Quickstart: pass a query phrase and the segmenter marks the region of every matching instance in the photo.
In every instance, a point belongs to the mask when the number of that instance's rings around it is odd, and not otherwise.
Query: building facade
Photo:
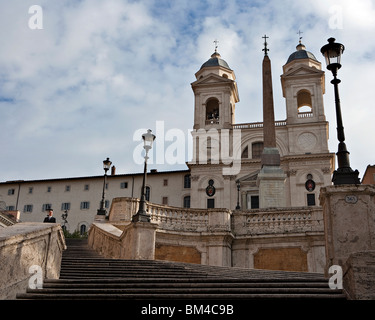
[[[148,175],[146,196],[150,203],[177,207],[238,209],[247,210],[259,208],[259,189],[257,179],[261,166],[261,154],[263,150],[263,122],[237,123],[235,119],[235,108],[239,98],[235,74],[217,51],[202,65],[195,75],[196,80],[191,84],[195,99],[194,105],[193,142],[193,159],[187,163],[187,169],[180,171],[158,172],[152,170]],[[276,145],[280,153],[281,167],[286,175],[285,184],[285,207],[319,206],[318,197],[320,188],[331,184],[331,176],[334,169],[334,154],[328,151],[328,125],[324,112],[323,95],[325,91],[325,78],[319,61],[300,43],[284,64],[281,80],[287,118],[275,121],[276,137]],[[20,221],[43,221],[46,209],[52,207],[58,223],[64,224],[70,232],[77,230],[83,234],[94,220],[101,198],[103,186],[103,176],[84,177],[26,181],[8,181],[0,183],[0,200],[4,201],[8,210],[17,210],[21,212]],[[106,207],[109,211],[112,199],[119,197],[140,198],[143,174],[114,174],[108,175],[106,187]],[[60,216],[68,212],[67,223]]]

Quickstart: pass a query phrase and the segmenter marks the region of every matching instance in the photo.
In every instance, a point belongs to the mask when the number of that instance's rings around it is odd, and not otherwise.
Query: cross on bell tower
[[[215,43],[215,53],[217,53],[217,50],[219,41],[216,39],[212,42]]]

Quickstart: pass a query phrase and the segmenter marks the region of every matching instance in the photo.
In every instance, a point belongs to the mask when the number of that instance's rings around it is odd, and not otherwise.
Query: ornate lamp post
[[[156,137],[149,128],[146,133],[142,135],[142,138],[144,142],[144,148],[146,152],[144,159],[145,159],[144,166],[144,171],[142,187],[140,203],[138,212],[132,217],[132,222],[150,222],[151,218],[150,217],[147,213],[145,209],[146,204],[145,195],[146,182],[147,170],[147,160],[149,159],[148,154],[149,151],[152,147],[153,141],[154,141]]]
[[[107,159],[103,161],[103,168],[105,172],[104,177],[103,190],[102,195],[102,199],[100,203],[100,209],[97,210],[97,215],[103,215],[105,216],[107,212],[106,211],[104,207],[105,201],[105,189],[107,177],[107,171],[110,169],[112,162],[111,162],[108,157]]]
[[[235,209],[238,210],[240,210],[241,209],[240,204],[240,181],[238,180],[236,180],[237,192],[237,205]]]
[[[337,79],[337,73],[341,66],[341,56],[344,50],[344,44],[336,43],[334,38],[328,38],[329,43],[321,48],[321,52],[326,59],[327,69],[331,71],[334,78],[331,82],[334,86],[336,114],[337,128],[337,135],[339,142],[337,156],[338,168],[334,171],[332,179],[333,185],[354,184],[360,184],[360,181],[358,177],[359,173],[358,170],[352,171],[354,170],[350,167],[349,154],[346,148],[344,130],[341,112],[340,100],[339,96],[338,85],[342,80]]]

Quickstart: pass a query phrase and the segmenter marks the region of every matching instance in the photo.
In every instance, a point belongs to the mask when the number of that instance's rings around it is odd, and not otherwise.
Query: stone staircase
[[[89,248],[86,240],[67,239],[67,249],[63,254],[60,277],[59,279],[45,279],[42,289],[27,289],[26,293],[17,294],[17,299],[46,299],[55,300],[66,299],[73,300],[77,299],[90,300],[96,299],[103,300],[199,300],[210,300],[287,299],[346,299],[345,294],[340,290],[333,290],[329,288],[327,280],[323,275],[299,272],[289,272],[206,266],[184,263],[162,261],[106,259]]]

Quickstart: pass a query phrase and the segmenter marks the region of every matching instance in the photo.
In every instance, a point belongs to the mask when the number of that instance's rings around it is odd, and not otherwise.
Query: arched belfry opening
[[[219,100],[216,98],[211,98],[207,100],[206,105],[206,124],[215,124],[219,123],[219,119],[220,115],[219,110]]]
[[[297,94],[297,106],[298,112],[299,114],[303,114],[312,113],[313,111],[312,106],[312,102],[311,93],[307,90],[299,90]]]

